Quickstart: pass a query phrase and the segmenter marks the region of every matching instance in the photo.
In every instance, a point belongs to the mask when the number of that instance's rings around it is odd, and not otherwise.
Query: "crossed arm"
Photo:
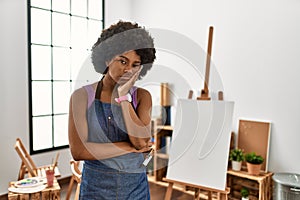
[[[122,155],[132,152],[142,152],[150,150],[149,146],[147,142],[149,140],[145,138],[133,137],[130,136],[130,142],[99,143],[89,142],[88,139],[88,127],[86,115],[87,107],[87,95],[86,91],[82,87],[73,93],[70,100],[69,109],[69,126],[68,130],[70,150],[72,155],[75,160],[98,160],[105,159]],[[131,112],[130,109],[129,107],[129,112]]]

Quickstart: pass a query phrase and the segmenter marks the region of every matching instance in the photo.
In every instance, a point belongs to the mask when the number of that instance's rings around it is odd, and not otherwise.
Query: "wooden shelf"
[[[249,172],[245,171],[235,171],[230,169],[227,171],[227,175],[228,174],[240,177],[245,178],[252,180],[259,181],[257,182],[263,181],[267,176],[271,176],[274,174],[270,172],[267,173],[263,172],[262,172],[258,175],[251,175],[247,173]]]
[[[234,171],[230,169],[227,172],[227,186],[231,188],[230,197],[229,199],[239,199],[240,197],[240,191],[242,187],[244,187],[248,189],[250,193],[250,199],[264,200],[268,200],[272,199],[272,177],[273,173],[271,172],[262,172],[258,175],[251,175],[246,171]]]
[[[167,142],[163,143],[163,139],[167,137],[172,137],[173,127],[169,125],[156,125],[155,122],[153,126],[155,145],[155,151],[153,159],[154,159],[154,176],[156,181],[162,181],[162,179],[166,176],[168,160],[169,159],[169,155],[167,154],[166,143]]]
[[[171,137],[172,135],[173,129],[174,128],[169,125],[159,125],[153,130],[155,130],[156,136],[162,137],[169,136]]]
[[[160,153],[156,153],[157,158],[164,159],[169,159],[169,155],[168,154]]]
[[[156,128],[158,130],[164,130],[169,131],[173,131],[173,127],[169,125],[157,125]]]

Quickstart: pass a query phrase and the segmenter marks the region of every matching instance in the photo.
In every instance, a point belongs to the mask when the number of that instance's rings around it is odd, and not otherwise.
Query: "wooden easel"
[[[24,179],[26,174],[29,177],[34,177],[38,176],[42,177],[46,177],[46,169],[54,169],[55,173],[55,177],[60,177],[61,175],[60,173],[57,165],[59,156],[59,152],[57,153],[53,163],[45,166],[37,166],[34,162],[27,150],[19,137],[16,140],[15,147],[14,147],[16,151],[21,159],[21,164],[18,176],[18,180]]]
[[[209,96],[209,91],[208,87],[209,83],[210,67],[212,51],[213,33],[213,27],[211,26],[210,25],[209,30],[208,46],[207,49],[206,65],[205,74],[204,85],[204,89],[201,90],[201,93],[199,97],[197,97],[197,100],[208,100],[212,99]],[[221,100],[223,100],[223,92],[221,91],[219,91],[218,95],[218,99]]]
[[[211,25],[209,28],[208,49],[207,47],[206,67],[205,76],[204,85],[204,89],[201,90],[201,94],[200,97],[197,97],[197,100],[210,100],[209,93],[208,85],[209,83],[210,64],[211,60],[212,42],[213,38],[213,28]]]
[[[230,188],[226,187],[225,191],[216,189],[192,184],[175,180],[167,179],[168,178],[163,178],[164,181],[168,182],[168,186],[167,191],[165,196],[165,200],[169,200],[171,199],[173,187],[174,183],[182,185],[186,187],[191,187],[195,189],[195,192],[194,199],[199,200],[200,200],[200,191],[203,190],[207,192],[208,192],[208,200],[212,200],[212,192],[217,193],[217,199],[220,200],[226,200],[228,199],[228,195],[230,192]],[[210,25],[209,30],[208,46],[207,53],[206,68],[204,84],[204,89],[201,90],[201,94],[200,97],[197,97],[197,100],[212,100],[209,96],[209,91],[208,87],[209,81],[210,68],[211,56],[212,47],[213,33],[213,27],[211,26]],[[219,90],[218,95],[218,100],[223,100],[223,92]],[[190,90],[188,95],[188,99],[192,99],[193,94],[193,90]]]
[[[194,197],[195,200],[200,200],[200,190],[208,191],[208,200],[212,200],[212,194],[213,192],[217,193],[217,199],[220,200],[228,200],[228,195],[230,192],[230,188],[226,188],[224,191],[211,188],[209,188],[202,186],[192,184],[173,180],[169,179],[163,178],[163,180],[169,183],[166,194],[164,200],[170,200],[172,195],[173,187],[174,184],[178,184],[191,187],[196,189]]]
[[[207,50],[206,65],[205,74],[204,85],[204,89],[201,90],[201,93],[199,97],[197,97],[197,100],[211,100],[211,98],[209,96],[209,87],[208,89],[209,82],[211,59],[212,52],[213,34],[213,28],[211,25],[209,28],[208,45]],[[223,100],[223,93],[224,92],[220,91],[218,93],[218,100]],[[188,99],[192,99],[193,93],[193,92],[194,91],[190,90],[188,95]]]

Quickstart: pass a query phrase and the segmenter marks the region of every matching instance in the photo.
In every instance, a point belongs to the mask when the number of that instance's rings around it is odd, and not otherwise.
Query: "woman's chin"
[[[119,80],[117,83],[120,85],[122,85],[126,83],[128,81],[126,80]]]
[[[130,78],[120,78],[118,81],[119,86],[120,85],[123,85],[124,84],[130,80]]]

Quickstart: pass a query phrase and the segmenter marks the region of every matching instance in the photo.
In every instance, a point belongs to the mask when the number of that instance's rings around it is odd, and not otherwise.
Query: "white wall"
[[[272,127],[269,166],[269,170],[276,172],[283,171],[287,172],[300,173],[299,145],[300,137],[298,125],[300,121],[300,90],[297,88],[300,84],[299,74],[300,70],[299,64],[300,50],[300,2],[296,0],[287,1],[281,0],[268,0],[262,1],[258,0],[248,1],[231,0],[227,1],[215,0],[210,1],[198,0],[189,0],[185,1],[175,0],[166,0],[162,1],[156,0],[149,1],[145,0],[132,0],[132,20],[139,22],[150,28],[170,29],[187,36],[206,49],[209,25],[214,25],[214,37],[212,59],[223,81],[225,100],[234,100],[235,104],[233,131],[237,132],[239,118],[272,121]],[[168,66],[181,71],[182,65],[174,63],[170,58]],[[171,82],[175,88],[181,86],[175,82]],[[199,85],[192,85],[199,90],[203,87]],[[166,80],[170,80],[169,76],[164,74]],[[191,88],[183,88],[187,91]],[[175,44],[179,42],[174,40]]]
[[[129,0],[106,0],[105,3],[106,10],[105,13],[105,26],[108,27],[112,24],[117,22],[119,20],[130,20],[132,12],[131,11],[132,6],[131,5],[131,1]]]

